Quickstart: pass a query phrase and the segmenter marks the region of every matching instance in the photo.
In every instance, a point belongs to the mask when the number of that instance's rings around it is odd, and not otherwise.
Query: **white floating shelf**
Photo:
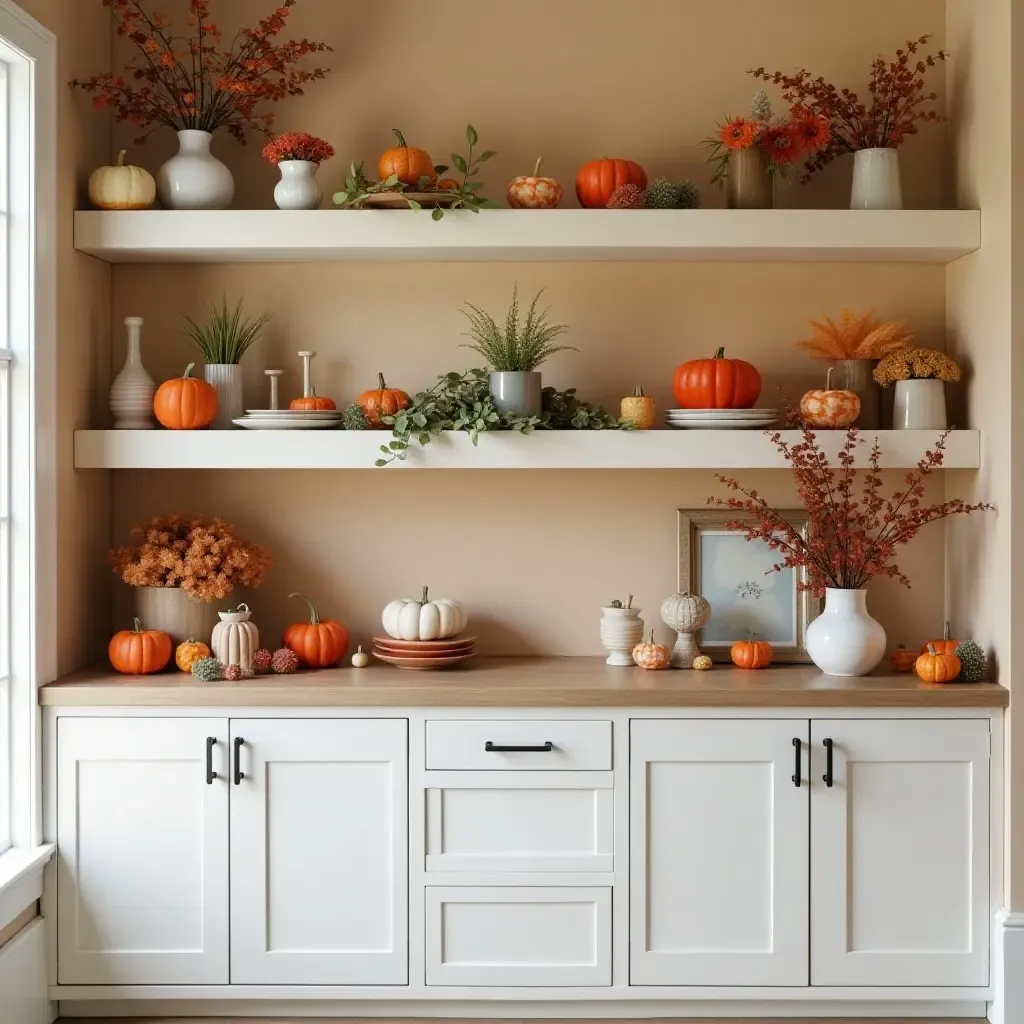
[[[390,261],[695,261],[897,262],[949,263],[981,247],[981,217],[979,211],[719,210],[673,211],[603,211],[568,209],[549,211],[486,210],[476,215],[459,210],[434,223],[427,212],[330,210],[299,212],[271,210],[207,211],[81,212],[75,214],[75,247],[111,263],[208,263]]]
[[[583,431],[536,432],[527,436],[512,432],[484,433],[475,449],[466,433],[447,433],[422,450],[414,441],[406,461],[394,464],[401,468],[464,470],[481,469],[557,470],[628,469],[640,470],[673,469],[723,470],[788,468],[762,431],[688,431],[656,430],[643,432]],[[79,430],[75,436],[75,466],[82,469],[368,469],[374,466],[380,444],[390,441],[389,431],[164,431]],[[867,431],[857,453],[857,464],[864,466],[873,436],[879,436],[883,468],[902,469],[913,467],[938,436],[932,431]],[[948,436],[944,468],[972,469],[980,466],[980,432],[962,429]],[[844,433],[840,432],[821,432],[822,445],[832,455],[840,449]],[[793,443],[800,438],[797,431],[783,433]]]

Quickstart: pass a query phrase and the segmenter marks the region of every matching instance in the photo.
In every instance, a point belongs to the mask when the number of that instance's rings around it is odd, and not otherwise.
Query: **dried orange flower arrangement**
[[[905,321],[876,322],[873,312],[860,316],[844,308],[837,323],[826,315],[820,320],[809,320],[813,333],[810,338],[795,343],[795,347],[803,350],[815,358],[834,360],[880,359],[897,349],[906,348],[913,339],[913,335],[907,332]]]
[[[940,351],[923,348],[901,348],[892,352],[879,362],[873,373],[876,382],[885,387],[898,381],[914,379],[936,379],[948,382],[960,381],[961,368],[954,360]]]
[[[225,599],[237,585],[253,589],[261,584],[272,562],[270,554],[263,547],[238,538],[232,525],[219,518],[208,519],[180,514],[154,517],[147,525],[133,528],[132,544],[111,550],[108,557],[115,572],[128,585],[138,587],[180,588],[195,599],[210,602]]]

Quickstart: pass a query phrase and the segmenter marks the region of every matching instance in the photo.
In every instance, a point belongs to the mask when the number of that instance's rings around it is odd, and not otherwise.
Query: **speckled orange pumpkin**
[[[639,643],[633,648],[632,657],[636,665],[647,670],[659,670],[668,668],[670,653],[667,647],[656,642],[654,638],[654,633],[652,629],[649,641]]]
[[[507,190],[507,202],[512,209],[554,209],[559,205],[563,197],[563,187],[553,178],[540,176],[539,172],[542,158],[538,158],[532,175],[515,177],[509,184]]]
[[[805,423],[810,427],[828,429],[843,429],[854,423],[862,410],[859,396],[853,391],[832,388],[833,369],[828,370],[826,389],[818,389],[807,392],[802,398],[800,404],[800,413]]]

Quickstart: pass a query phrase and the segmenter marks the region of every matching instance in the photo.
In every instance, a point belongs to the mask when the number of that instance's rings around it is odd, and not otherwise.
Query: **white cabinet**
[[[811,882],[811,984],[826,986],[982,986],[988,984],[989,886],[989,722],[982,720],[813,721],[812,873]],[[832,772],[828,773],[826,740],[832,743]]]
[[[405,720],[253,720],[232,720],[232,747],[237,746],[241,779],[231,778],[231,982],[265,984],[379,985],[408,983],[407,929],[407,724]]]
[[[701,986],[802,986],[808,983],[808,847],[807,720],[633,720],[630,735],[630,980],[632,985]],[[798,748],[804,756],[798,786],[793,779]]]
[[[221,719],[177,718],[63,718],[58,725],[57,811],[58,821],[58,977],[61,984],[226,984],[228,980],[228,845],[227,720]],[[207,747],[216,779],[208,779]]]

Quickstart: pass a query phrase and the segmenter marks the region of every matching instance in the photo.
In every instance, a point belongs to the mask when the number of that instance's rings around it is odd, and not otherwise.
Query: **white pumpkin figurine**
[[[701,656],[701,652],[693,636],[710,620],[711,607],[707,600],[698,595],[687,593],[678,593],[662,601],[661,616],[664,623],[677,632],[677,639],[670,657],[670,666],[674,668],[692,668],[695,659]]]
[[[351,656],[351,663],[354,668],[363,668],[367,666],[369,661],[368,655],[363,651],[363,647],[361,645],[357,647],[357,651]]]
[[[468,622],[466,614],[460,603],[447,599],[428,600],[428,587],[423,587],[420,600],[400,599],[390,602],[383,611],[382,622],[385,631],[393,638],[408,641],[435,641],[458,636],[466,627]]]
[[[238,605],[237,609],[219,613],[220,621],[214,626],[211,643],[212,655],[225,666],[238,665],[244,675],[252,675],[252,656],[260,647],[257,626],[251,622],[251,611],[247,605],[243,603]]]
[[[126,149],[119,153],[117,165],[100,167],[90,177],[88,187],[89,198],[95,207],[104,210],[143,210],[151,208],[156,198],[156,184],[152,175],[143,168],[125,164]]]

